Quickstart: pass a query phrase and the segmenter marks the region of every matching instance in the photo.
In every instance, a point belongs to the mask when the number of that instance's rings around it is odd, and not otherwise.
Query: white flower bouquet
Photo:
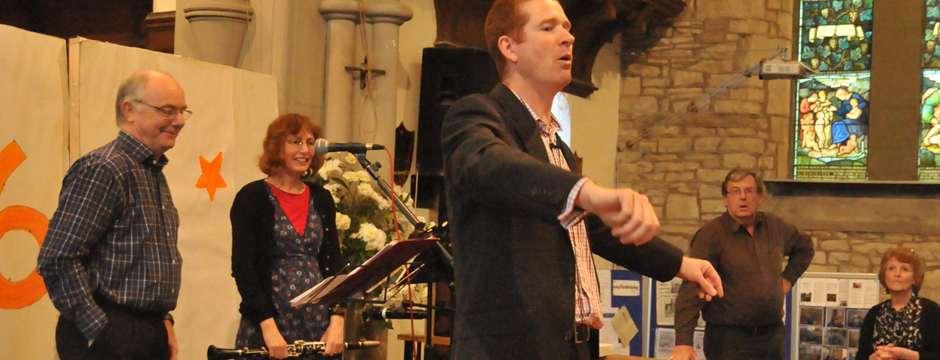
[[[326,156],[324,164],[316,174],[312,174],[306,181],[321,185],[331,193],[336,206],[336,223],[343,254],[352,269],[359,266],[396,237],[391,200],[387,199],[371,176],[362,168],[355,156],[351,154],[332,153]],[[397,212],[399,231],[403,240],[410,235],[414,228],[400,212]],[[413,206],[413,201],[408,193],[402,193],[400,187],[396,186],[394,190],[399,199],[407,206]]]

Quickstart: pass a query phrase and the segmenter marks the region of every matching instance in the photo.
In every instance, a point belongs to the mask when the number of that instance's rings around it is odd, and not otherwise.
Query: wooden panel
[[[920,122],[919,118],[922,74],[921,59],[923,28],[924,1],[875,1],[873,5],[873,36],[869,132],[869,181],[917,181],[917,159]]]
[[[0,23],[11,25],[26,30],[67,39],[79,36],[91,39],[105,41],[127,46],[143,47],[141,24],[152,9],[152,0],[0,0]]]
[[[146,18],[142,27],[145,48],[149,50],[158,51],[172,54],[174,51],[175,11],[169,11],[167,12],[151,13]]]

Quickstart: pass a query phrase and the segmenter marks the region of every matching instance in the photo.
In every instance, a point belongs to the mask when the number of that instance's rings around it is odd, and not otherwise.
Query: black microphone
[[[340,152],[363,153],[369,150],[378,150],[385,149],[385,147],[381,145],[369,143],[332,143],[322,138],[316,140],[314,147],[316,155],[321,156],[331,152]]]
[[[383,307],[379,307],[368,307],[363,310],[363,317],[380,321],[394,319],[411,319],[412,317],[411,312],[404,310],[391,310]],[[414,319],[427,319],[427,311],[413,311]]]

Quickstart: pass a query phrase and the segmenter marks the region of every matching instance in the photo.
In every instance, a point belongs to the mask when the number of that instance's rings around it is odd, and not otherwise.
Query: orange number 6
[[[31,305],[40,299],[47,292],[42,279],[35,269],[24,279],[13,283],[0,273],[0,308],[7,309],[19,309]],[[29,207],[14,205],[0,211],[0,240],[8,231],[15,230],[26,231],[30,233],[41,247],[48,228],[49,220],[45,215]],[[6,181],[13,171],[27,158],[15,140],[0,152],[0,193],[1,195]]]

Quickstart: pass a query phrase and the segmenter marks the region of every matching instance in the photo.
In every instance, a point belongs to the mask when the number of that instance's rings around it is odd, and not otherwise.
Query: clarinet
[[[267,356],[268,350],[263,347],[259,349],[230,349],[218,348],[213,345],[210,345],[207,352],[207,356],[208,360],[217,360],[232,359],[243,356]],[[298,357],[302,355],[322,352],[326,344],[319,341],[309,342],[298,340],[291,344],[287,344],[287,357]],[[360,341],[351,343],[345,342],[345,349],[350,350],[358,349],[368,347],[374,347],[380,345],[379,341],[360,340]]]

